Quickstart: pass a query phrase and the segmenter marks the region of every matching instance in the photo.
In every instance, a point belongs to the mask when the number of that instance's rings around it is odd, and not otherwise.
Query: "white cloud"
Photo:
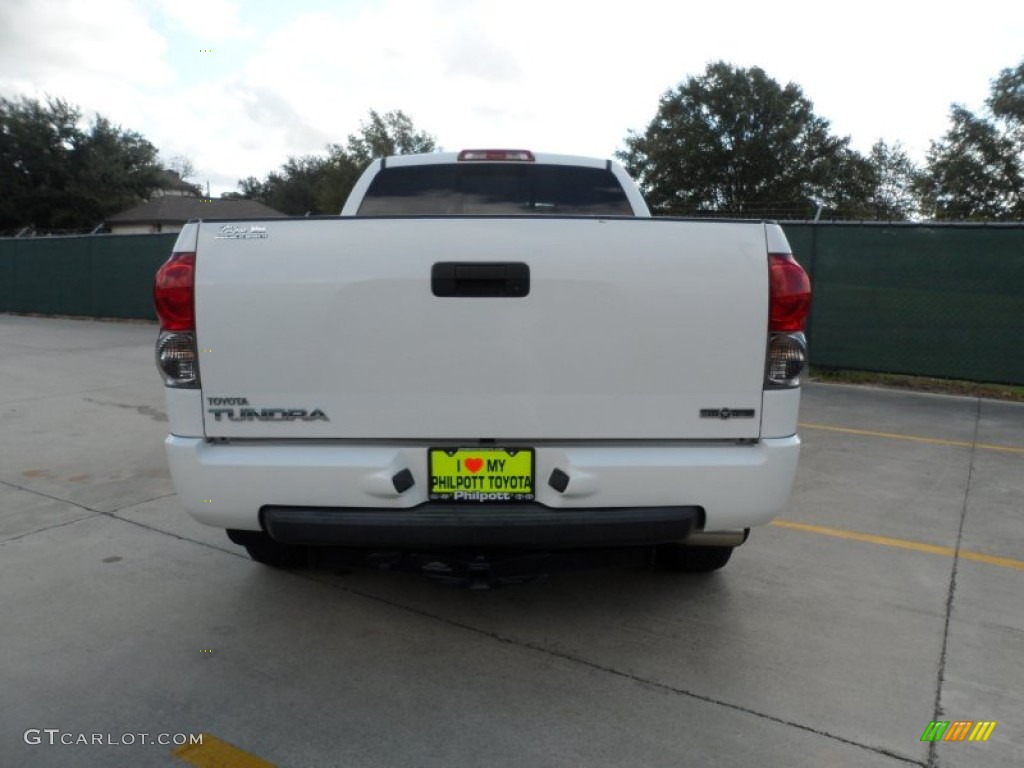
[[[343,142],[370,110],[404,109],[420,128],[435,133],[446,148],[492,145],[607,156],[620,146],[629,128],[642,130],[654,114],[661,94],[688,76],[701,73],[708,62],[723,59],[742,66],[759,65],[779,81],[795,81],[840,134],[853,134],[855,145],[866,150],[878,137],[903,141],[920,156],[944,128],[949,100],[983,97],[987,81],[1002,66],[1014,65],[1018,46],[1007,43],[1010,33],[993,31],[983,16],[954,22],[935,14],[923,20],[916,9],[870,0],[840,19],[816,2],[782,3],[767,15],[760,4],[737,2],[724,23],[722,8],[637,0],[628,7],[576,2],[522,0],[514,6],[471,0],[458,2],[391,0],[343,17],[331,11],[299,14],[259,41],[239,73],[245,90],[262,93],[290,117],[276,127],[287,140],[263,136],[263,150],[248,153],[253,160],[322,151],[325,141]],[[984,27],[999,61],[971,83],[962,58],[948,56],[950,36],[970,34]],[[1018,32],[1024,14],[1016,12]]]
[[[323,152],[327,142],[344,142],[371,110],[401,109],[448,148],[491,145],[607,156],[620,146],[629,128],[642,130],[655,113],[661,93],[719,58],[741,66],[759,65],[776,80],[797,82],[838,134],[849,134],[862,151],[879,138],[903,142],[919,157],[944,130],[950,101],[980,107],[990,78],[1020,60],[1020,40],[1024,38],[1024,8],[990,0],[976,0],[969,14],[950,14],[905,4],[868,0],[841,12],[814,2],[778,2],[766,12],[764,4],[738,0],[728,7],[635,0],[627,6],[562,0],[521,0],[512,6],[479,0],[353,0],[333,6],[318,0],[314,10],[273,5],[273,11],[226,0],[0,0],[0,93],[54,94],[140,131],[166,155],[185,154],[195,162],[198,177],[231,190],[239,177],[265,175],[291,156]],[[217,38],[230,38],[230,48],[207,69],[168,46],[184,32],[214,46]]]
[[[159,4],[161,11],[195,38],[213,43],[218,40],[252,37],[254,30],[243,21],[241,3],[230,0],[160,0]]]
[[[72,0],[5,0],[0,5],[0,74],[0,90],[26,92],[48,91],[72,101],[80,101],[106,90],[165,86],[174,80],[175,74],[163,58],[167,48],[165,39],[149,26],[148,19],[138,4],[129,0],[107,0],[95,3],[83,3]]]
[[[444,53],[445,75],[454,77],[466,76],[494,83],[514,81],[521,76],[521,70],[515,56],[506,49],[497,45],[475,29],[467,29],[461,31],[457,38],[452,41]]]

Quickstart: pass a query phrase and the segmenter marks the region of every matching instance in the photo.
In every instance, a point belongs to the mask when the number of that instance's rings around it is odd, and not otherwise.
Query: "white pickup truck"
[[[466,150],[460,153],[398,156],[375,161],[360,178],[339,217],[189,222],[155,280],[155,303],[161,326],[155,356],[166,387],[170,434],[165,442],[171,474],[182,505],[200,522],[222,528],[256,560],[271,565],[296,565],[315,553],[340,550],[392,567],[405,563],[490,579],[493,565],[545,553],[600,553],[627,547],[667,570],[706,571],[722,567],[752,527],[767,523],[787,503],[800,451],[797,427],[810,287],[779,226],[770,222],[654,219],[625,171],[613,161],[512,150]]]

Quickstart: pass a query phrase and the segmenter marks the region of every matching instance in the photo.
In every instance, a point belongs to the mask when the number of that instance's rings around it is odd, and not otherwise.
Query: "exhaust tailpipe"
[[[693,531],[682,543],[688,546],[706,546],[737,547],[744,543],[749,536],[750,528],[746,529],[721,531]]]

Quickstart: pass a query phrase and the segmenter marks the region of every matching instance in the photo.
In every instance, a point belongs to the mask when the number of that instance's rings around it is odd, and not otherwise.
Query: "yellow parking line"
[[[969,441],[948,440],[944,439],[910,435],[899,433],[892,433],[810,423],[799,423],[800,428],[857,435],[877,437],[939,445],[970,448],[1012,453],[1024,455],[1024,448],[984,443],[973,443]]]
[[[780,519],[770,522],[770,526],[870,543],[897,548],[952,557],[957,554],[955,549],[908,540],[887,537],[822,526],[813,525]],[[1024,561],[969,551],[960,550],[959,555],[961,559],[1024,571]]]
[[[173,755],[178,758],[198,768],[277,768],[273,764],[244,751],[207,733],[203,733],[203,743],[194,745],[184,745],[174,750]]]

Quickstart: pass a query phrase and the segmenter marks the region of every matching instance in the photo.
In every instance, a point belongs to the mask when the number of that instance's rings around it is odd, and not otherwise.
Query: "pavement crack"
[[[155,527],[129,518],[123,517],[116,513],[119,511],[111,512],[101,512],[102,515],[143,529],[152,532],[167,536],[181,541],[199,545],[215,551],[227,554],[236,557],[248,559],[246,555],[232,549],[223,548],[203,541]],[[166,496],[155,497],[157,498],[165,498],[175,494],[169,494]]]
[[[0,545],[16,541],[42,533],[71,525],[97,516],[102,513],[90,514],[37,529],[5,538],[0,541]]]
[[[37,490],[7,481],[0,480],[0,485],[59,502],[82,509],[94,514],[107,514],[102,511],[77,502],[72,501]]]
[[[951,618],[956,589],[963,533],[968,508],[968,504],[977,453],[977,446],[980,427],[982,401],[979,397],[976,402],[975,424],[967,476],[964,490],[950,579],[947,593],[943,637],[937,675],[932,721],[942,720],[942,693],[947,657]],[[939,768],[940,765],[936,742],[929,742],[927,768]]]
[[[116,517],[127,522],[134,522],[117,516],[117,513],[123,512],[126,510],[154,501],[168,498],[176,496],[176,493],[172,492],[171,493],[163,494],[153,497],[133,502],[132,504],[104,513]]]
[[[20,491],[62,503],[86,511],[88,515],[30,531],[3,539],[0,543],[16,541],[41,533],[74,524],[98,516],[107,517],[151,531],[167,535],[180,540],[197,544],[232,555],[242,556],[235,551],[224,549],[193,539],[156,528],[122,516],[117,513],[149,502],[174,496],[174,493],[165,494],[135,502],[128,506],[111,511],[107,511],[93,508],[86,505],[6,481],[0,480],[0,484]]]
[[[117,517],[116,513],[150,502],[174,496],[174,492],[133,502],[128,506],[109,511],[94,508],[87,505],[31,488],[7,481],[0,480],[1,485],[27,493],[82,509],[96,515],[112,516],[127,522],[133,522],[124,518]]]
[[[840,743],[861,749],[921,768],[930,768],[929,764],[878,746],[863,743],[819,729],[750,708],[630,673],[565,652],[553,649],[525,640],[515,638],[468,624],[330,581],[311,574],[292,571],[293,574],[342,591],[488,638],[504,644],[540,653],[648,687],[752,716],[781,725],[793,728]]]

